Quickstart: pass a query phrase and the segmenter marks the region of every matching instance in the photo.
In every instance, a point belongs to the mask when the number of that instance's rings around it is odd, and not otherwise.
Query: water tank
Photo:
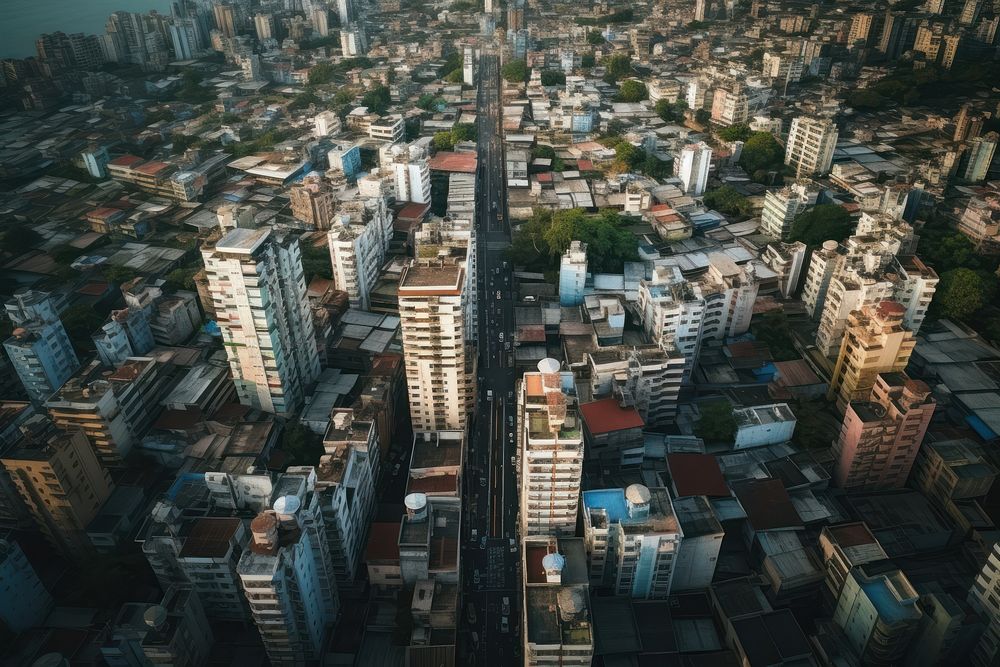
[[[426,494],[422,493],[410,493],[404,499],[404,503],[409,520],[414,522],[426,520],[427,515],[427,501]]]
[[[278,519],[275,512],[263,512],[256,517],[251,522],[250,528],[254,545],[266,551],[272,551],[276,550],[278,543]]]
[[[537,363],[538,371],[542,373],[558,373],[560,369],[560,363],[558,360],[551,358],[545,358]]]
[[[548,583],[561,583],[561,573],[565,565],[565,559],[560,553],[550,553],[542,558],[542,566]]]
[[[824,250],[829,251],[834,251],[838,249],[839,243],[834,240],[828,240],[823,242],[822,246]]]
[[[292,517],[297,513],[301,505],[300,499],[296,496],[292,495],[285,495],[276,499],[273,504],[273,509],[279,516],[279,518]]]
[[[648,517],[649,513],[651,494],[646,486],[639,484],[632,484],[627,487],[624,494],[630,518],[637,519],[643,519]]]
[[[162,605],[151,605],[144,613],[143,617],[145,625],[154,630],[160,630],[166,622],[167,618],[167,611]]]

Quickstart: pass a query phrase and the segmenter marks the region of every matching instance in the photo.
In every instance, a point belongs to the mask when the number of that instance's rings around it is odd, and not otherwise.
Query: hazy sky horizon
[[[23,58],[36,55],[35,42],[39,34],[58,31],[69,33],[103,34],[108,16],[116,10],[144,12],[155,9],[163,13],[169,13],[170,0],[6,0],[3,4],[3,18],[0,22],[0,58]]]

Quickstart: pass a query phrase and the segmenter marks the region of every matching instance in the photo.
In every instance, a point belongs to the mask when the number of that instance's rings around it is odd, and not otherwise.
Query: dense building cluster
[[[1000,326],[999,5],[977,0],[805,4],[773,0],[602,0],[587,6],[558,0],[175,0],[167,13],[114,11],[101,35],[57,31],[37,36],[36,54],[0,60],[0,631],[4,664],[327,665],[995,665],[1000,654]]]

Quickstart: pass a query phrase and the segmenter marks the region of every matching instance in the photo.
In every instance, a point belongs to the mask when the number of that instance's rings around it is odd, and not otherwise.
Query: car
[[[511,456],[511,465],[516,467],[516,456]]]
[[[508,596],[504,596],[502,599],[501,612],[503,616],[508,616],[510,613],[510,600]]]
[[[510,553],[516,553],[517,551],[517,544],[515,539],[510,537],[509,542]]]
[[[477,617],[475,611],[475,607],[471,602],[467,604],[467,614],[468,622],[473,626],[476,622]]]
[[[487,540],[487,536],[483,535],[480,541],[480,548],[482,549],[486,549]]]
[[[532,295],[529,295],[524,297],[523,301],[527,303],[533,303],[536,301],[536,297]]]
[[[502,342],[503,342],[504,338],[504,333],[502,332],[500,332],[498,336],[499,341]]]
[[[471,531],[471,539],[473,543],[477,542],[478,540],[478,529],[474,528]]]
[[[474,572],[473,576],[474,584],[479,584],[481,580],[480,573],[478,569],[475,569]]]
[[[487,400],[492,402],[493,398],[493,393],[492,389],[488,389],[487,392]]]
[[[502,616],[501,619],[500,629],[502,633],[509,633],[509,622],[507,616]]]
[[[485,488],[487,485],[486,479],[485,477],[481,477],[480,480],[480,486]]]
[[[499,290],[497,290],[496,293],[496,298],[497,300],[501,300],[502,298],[502,292]]]

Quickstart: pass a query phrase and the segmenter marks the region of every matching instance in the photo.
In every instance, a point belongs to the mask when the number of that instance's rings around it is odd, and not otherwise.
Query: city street
[[[504,156],[500,126],[502,111],[499,89],[500,65],[498,56],[485,50],[480,59],[478,103],[478,162],[476,231],[478,259],[478,394],[466,463],[466,506],[468,511],[463,543],[464,598],[462,616],[466,664],[506,666],[520,664],[520,598],[518,510],[516,455],[513,336],[514,332],[512,272],[504,254],[510,243]]]

